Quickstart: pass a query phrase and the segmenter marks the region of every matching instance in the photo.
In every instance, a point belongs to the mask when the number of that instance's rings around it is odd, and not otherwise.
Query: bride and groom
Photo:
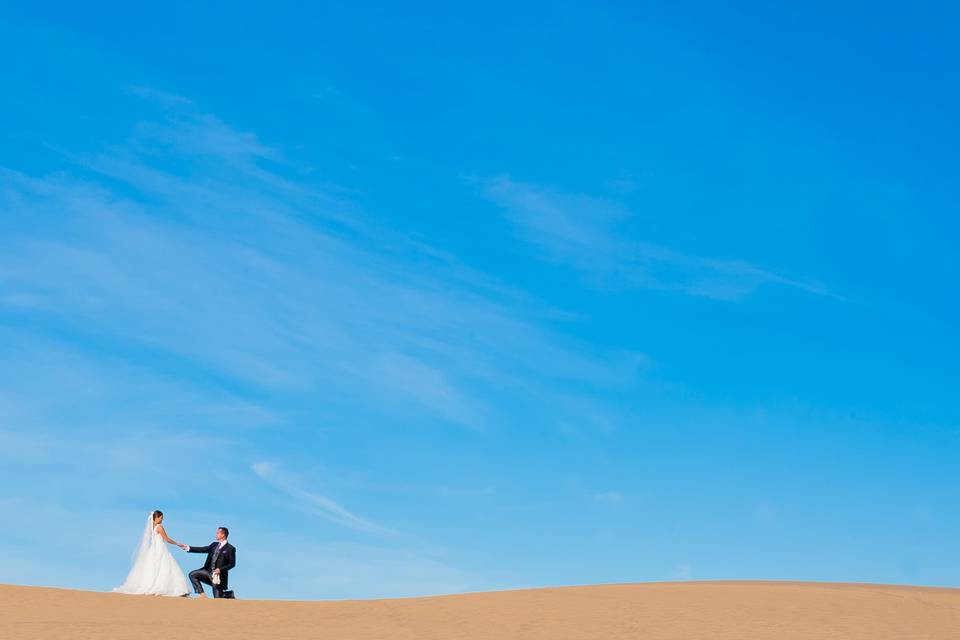
[[[168,536],[163,526],[163,512],[154,510],[148,517],[143,536],[134,556],[132,567],[124,583],[113,591],[128,594],[175,596],[189,596],[189,589],[186,578],[165,543],[173,544],[190,553],[207,553],[206,560],[202,568],[190,572],[189,577],[195,592],[202,598],[206,598],[202,584],[211,585],[213,598],[233,598],[233,592],[227,590],[229,571],[236,566],[236,549],[227,541],[229,534],[227,527],[219,527],[216,532],[216,540],[207,546],[195,547],[176,542]]]

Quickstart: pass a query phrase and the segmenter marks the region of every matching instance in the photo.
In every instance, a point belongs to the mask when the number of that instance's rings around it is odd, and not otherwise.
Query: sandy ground
[[[960,639],[960,589],[949,589],[802,583],[728,582],[697,583],[693,582],[556,588],[393,600],[291,602],[277,601],[205,601],[0,585],[0,636],[3,640],[48,639],[73,640],[85,639],[108,640],[162,638],[287,639],[480,640],[535,639],[658,639],[811,640]]]

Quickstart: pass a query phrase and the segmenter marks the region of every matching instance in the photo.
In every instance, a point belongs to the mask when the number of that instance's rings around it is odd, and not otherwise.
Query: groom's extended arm
[[[212,544],[202,547],[187,546],[186,551],[193,553],[208,553],[214,545]]]

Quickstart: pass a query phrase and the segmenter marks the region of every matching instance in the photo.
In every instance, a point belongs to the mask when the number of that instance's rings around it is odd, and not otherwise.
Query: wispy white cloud
[[[443,371],[411,357],[402,354],[386,353],[381,359],[382,382],[391,387],[404,397],[412,399],[421,405],[437,412],[455,422],[467,425],[477,424],[482,410],[480,403],[469,400],[451,385]]]
[[[790,278],[744,261],[716,259],[682,253],[663,246],[625,237],[618,231],[618,225],[630,218],[630,213],[615,201],[581,194],[567,194],[501,176],[486,182],[486,195],[502,208],[522,238],[537,248],[547,260],[572,266],[603,287],[659,289],[721,300],[738,300],[752,293],[760,286],[773,284],[786,286],[821,295],[828,292],[819,285]]]
[[[511,384],[515,391],[537,388],[536,395],[555,394],[584,407],[590,398],[554,384],[574,381],[582,385],[623,385],[648,364],[643,354],[591,349],[541,327],[540,317],[551,311],[415,239],[373,227],[356,214],[345,227],[335,201],[259,168],[260,143],[248,134],[237,134],[210,118],[195,118],[195,125],[212,128],[192,176],[166,169],[155,159],[189,154],[190,149],[161,150],[139,141],[119,153],[91,159],[85,165],[124,185],[121,189],[60,174],[38,178],[7,171],[0,203],[9,213],[0,245],[1,301],[82,330],[167,353],[224,376],[265,388],[324,389],[332,395],[373,392],[373,406],[390,407],[405,405],[434,413],[437,419],[476,427],[479,417],[497,418],[485,389]],[[18,225],[16,220],[56,220],[56,233],[44,233],[44,225]],[[195,134],[176,131],[168,139],[196,138]]]
[[[319,493],[306,490],[279,469],[277,465],[261,461],[250,465],[253,472],[260,478],[296,501],[297,507],[308,511],[337,524],[368,533],[383,535],[389,535],[395,533],[387,529],[354,514],[332,499]]]

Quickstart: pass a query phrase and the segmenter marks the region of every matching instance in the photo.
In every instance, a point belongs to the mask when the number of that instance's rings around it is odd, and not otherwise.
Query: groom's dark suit
[[[189,576],[196,593],[202,593],[202,583],[211,585],[214,598],[220,598],[228,586],[228,573],[236,564],[236,549],[228,542],[221,547],[219,541],[215,541],[209,545],[202,547],[196,547],[190,546],[187,550],[192,553],[208,553],[204,566],[200,569],[190,572]],[[215,586],[212,582],[212,573],[214,569],[220,569],[220,584]]]

